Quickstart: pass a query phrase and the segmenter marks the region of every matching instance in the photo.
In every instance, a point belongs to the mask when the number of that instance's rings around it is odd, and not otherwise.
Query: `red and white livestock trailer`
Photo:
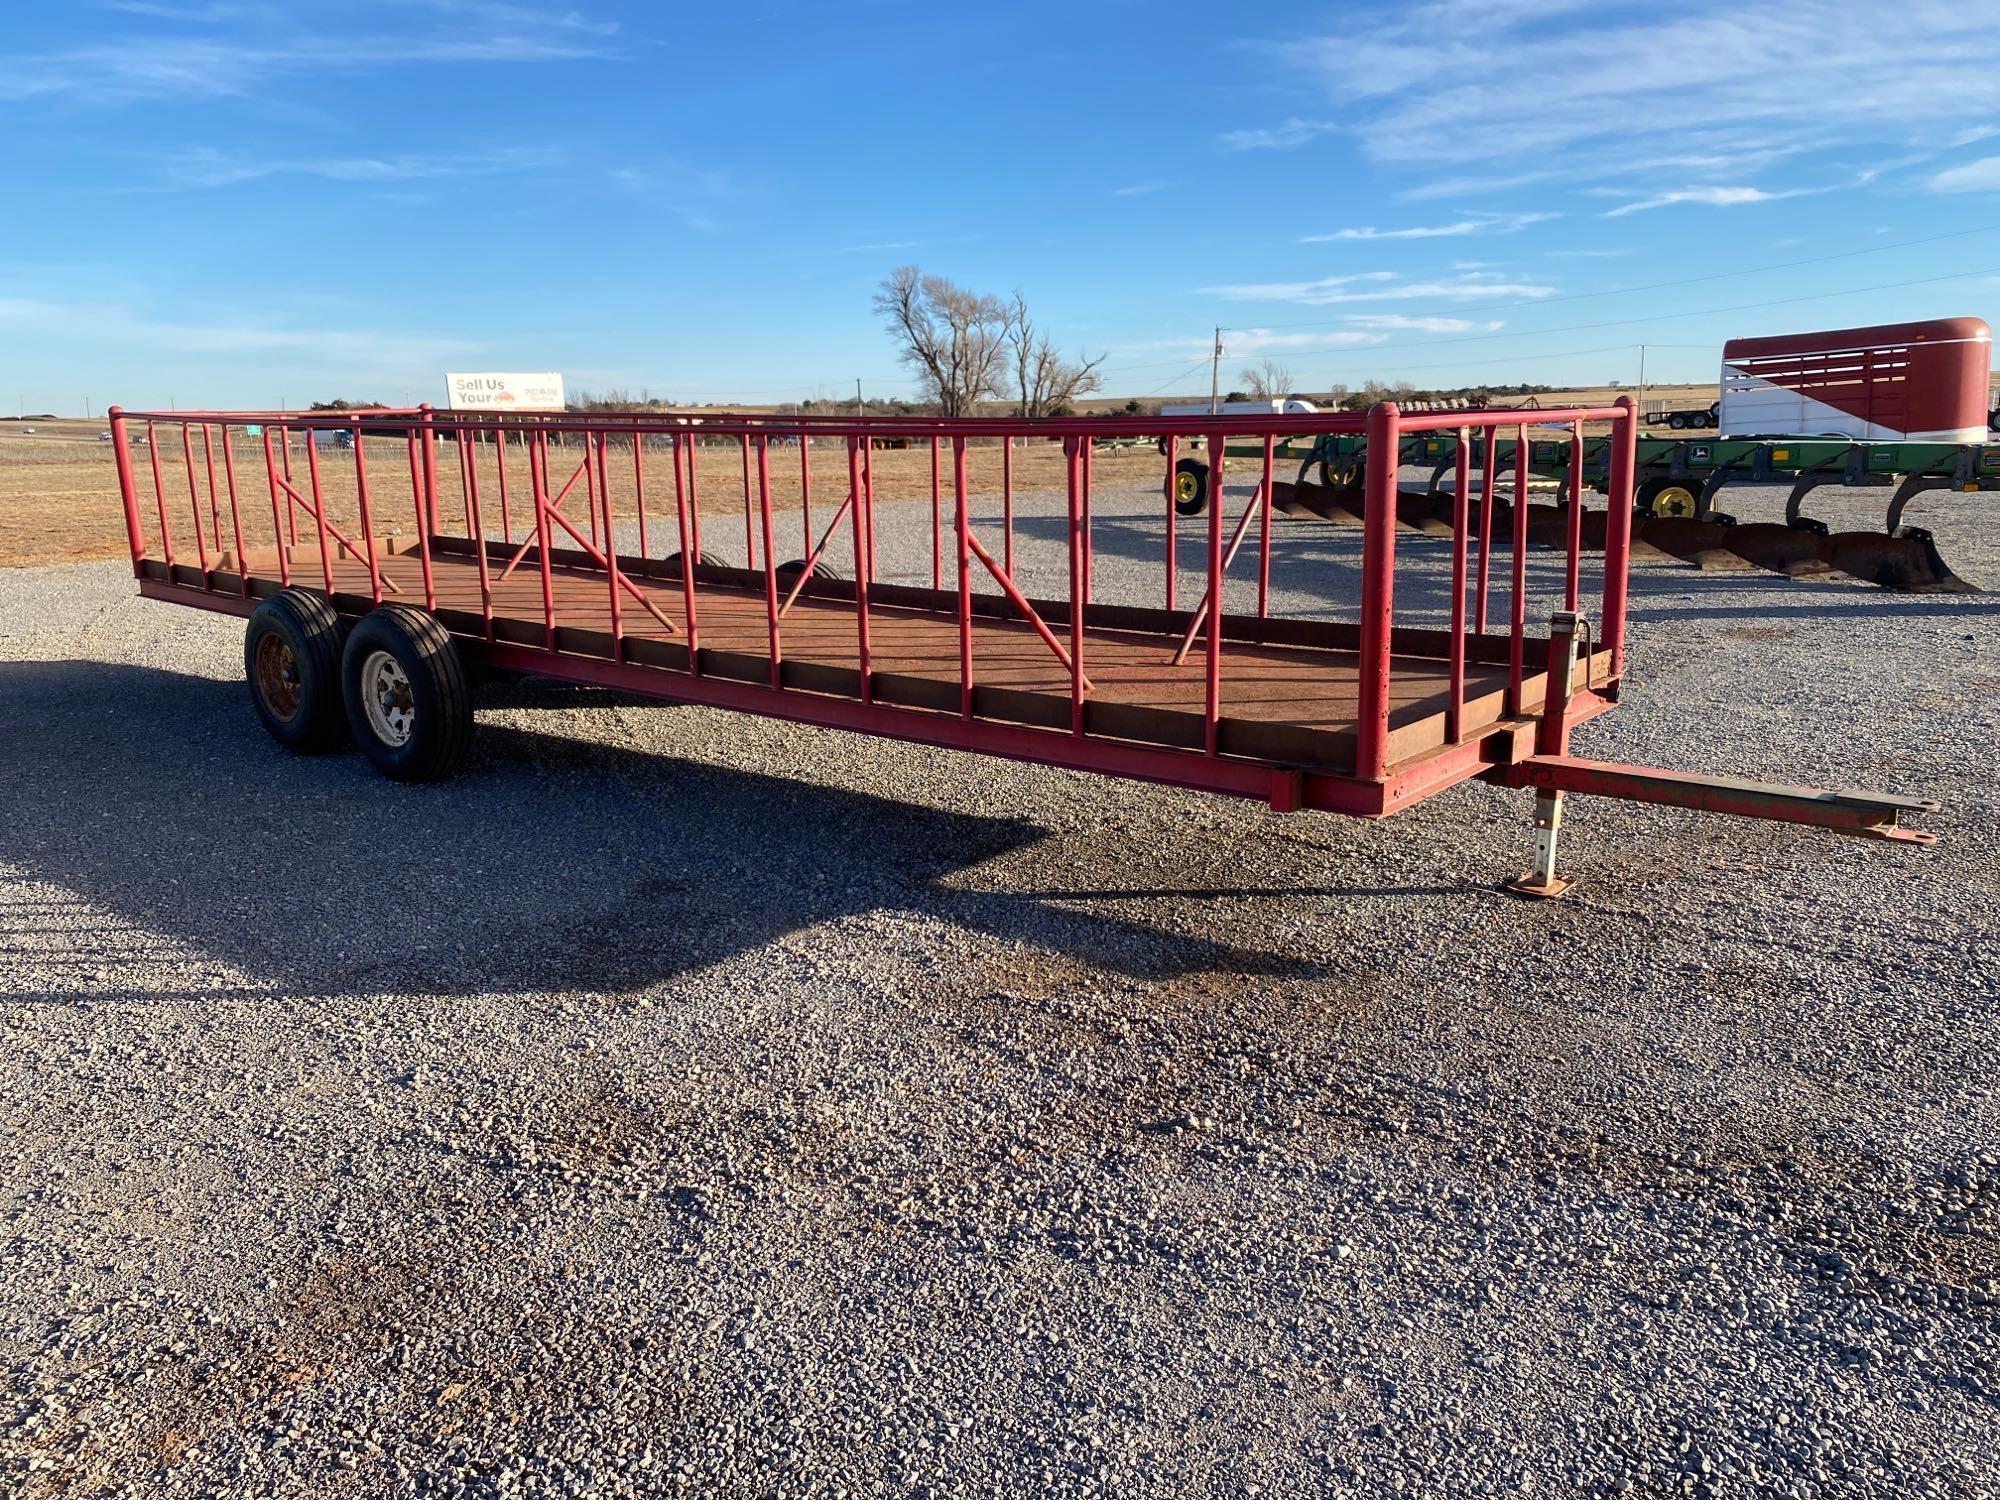
[[[1987,323],[1976,317],[1953,318],[1727,341],[1722,357],[1719,428],[1721,437],[1828,437],[1895,442],[1985,443],[1988,435],[1991,334]]]
[[[111,411],[121,492],[138,590],[147,598],[246,616],[245,665],[252,706],[274,738],[300,752],[354,743],[390,777],[428,779],[454,771],[470,739],[475,673],[536,674],[677,701],[1263,800],[1273,808],[1383,817],[1473,777],[1536,793],[1535,863],[1515,888],[1554,895],[1562,798],[1569,790],[1808,824],[1869,838],[1930,842],[1897,819],[1934,803],[1661,771],[1570,756],[1570,731],[1616,706],[1623,688],[1637,415],[1629,399],[1602,409],[1404,414],[1387,402],[1368,412],[1063,420],[639,415],[510,416],[417,410],[311,414]],[[1398,537],[1395,465],[1373,466],[1357,557],[1325,574],[1338,620],[1281,618],[1269,607],[1275,448],[1289,437],[1366,431],[1371,452],[1395,453],[1405,433],[1458,434],[1450,537]],[[1494,537],[1496,474],[1471,475],[1472,438],[1511,434],[1525,494],[1529,427],[1565,435],[1581,464],[1585,423],[1609,424],[1613,442],[1602,560],[1586,592],[1583,507],[1569,506],[1561,576],[1531,600],[1520,505],[1511,539]],[[1157,438],[1161,464],[1158,605],[1100,601],[1094,583],[1093,444]],[[1024,441],[1061,443],[1068,589],[1034,599],[1016,581],[1014,454]],[[878,575],[878,523],[922,506],[878,504],[875,456],[884,438],[931,448],[930,586],[890,582]],[[741,450],[745,567],[705,558],[696,444]],[[1398,623],[1398,576],[1411,560],[1449,573],[1449,604],[1424,624]],[[803,495],[798,562],[779,565],[772,466],[797,461]],[[1199,523],[1177,516],[1174,477],[1180,453],[1203,451],[1219,498]],[[1254,612],[1216,607],[1227,571],[1253,524],[1260,532]],[[839,497],[831,522],[816,534],[811,511],[814,456]],[[1001,454],[999,485],[973,493],[967,453]],[[1176,592],[1190,529],[1198,591],[1191,609]],[[526,446],[529,472],[508,488],[507,448]],[[1224,478],[1239,475],[1240,513],[1226,522]],[[1262,453],[1225,471],[1225,444]]]

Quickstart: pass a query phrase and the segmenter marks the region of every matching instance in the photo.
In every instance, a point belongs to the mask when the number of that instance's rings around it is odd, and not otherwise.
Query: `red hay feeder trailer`
[[[1614,407],[1555,411],[1327,414],[1061,420],[637,415],[523,417],[417,409],[328,414],[110,412],[134,570],[144,597],[249,616],[244,659],[254,708],[273,735],[293,750],[329,749],[351,736],[381,771],[406,780],[448,775],[462,756],[473,724],[467,669],[548,677],[917,742],[1254,798],[1275,808],[1382,817],[1471,777],[1536,791],[1536,863],[1514,888],[1554,895],[1562,795],[1575,791],[1809,824],[1859,836],[1929,843],[1897,819],[1934,803],[1656,771],[1570,757],[1570,730],[1616,706],[1623,676],[1637,416],[1628,398]],[[1397,625],[1396,470],[1372,464],[1352,621],[1277,619],[1269,610],[1274,448],[1287,438],[1366,430],[1370,452],[1396,452],[1403,433],[1457,432],[1445,628]],[[1559,606],[1545,635],[1528,629],[1524,504],[1507,539],[1490,534],[1497,484],[1527,493],[1527,472],[1471,474],[1472,434],[1510,433],[1525,456],[1529,426],[1565,433],[1580,466],[1585,423],[1610,423],[1613,444],[1600,592],[1584,598],[1582,507],[1569,507]],[[1093,444],[1135,438],[1161,447],[1162,607],[1101,603],[1094,597]],[[1021,441],[1061,442],[1068,590],[1058,599],[1031,599],[1016,581],[1015,451]],[[896,438],[931,449],[931,587],[889,583],[880,576],[876,451]],[[703,557],[696,444],[741,451],[746,568]],[[1195,542],[1202,593],[1191,610],[1177,605],[1176,463],[1183,447],[1206,454],[1216,495]],[[799,562],[777,564],[771,471],[798,454],[804,548]],[[1259,527],[1255,614],[1210,607],[1251,525]],[[811,459],[829,452],[845,485],[831,522],[814,539]],[[1239,515],[1226,519],[1224,446],[1263,448]],[[1000,447],[998,511],[968,485],[968,453]],[[1505,619],[1488,628],[1494,565],[1505,566]],[[509,483],[508,445],[526,454],[527,483]],[[147,482],[134,471],[134,426],[143,426]]]

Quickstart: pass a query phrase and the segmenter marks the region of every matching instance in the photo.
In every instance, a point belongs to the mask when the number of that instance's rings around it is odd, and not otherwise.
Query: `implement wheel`
[[[1209,481],[1209,467],[1204,463],[1194,458],[1182,458],[1175,464],[1174,499],[1176,512],[1186,517],[1202,514],[1207,504]]]
[[[356,742],[378,771],[394,780],[413,781],[442,780],[458,767],[468,748],[474,720],[468,679],[455,645],[438,620],[422,610],[394,604],[381,606],[362,619],[350,635],[342,659],[342,677],[349,723]]]
[[[777,579],[782,587],[789,588],[806,569],[806,559],[792,559],[778,564],[774,570]],[[847,576],[830,557],[823,557],[813,571],[813,577],[843,581]]]
[[[288,588],[263,601],[247,622],[244,649],[245,672],[254,712],[271,736],[287,749],[303,755],[337,749],[346,735],[346,721],[340,681],[341,650],[337,615],[319,595]]]
[[[1669,478],[1657,477],[1640,484],[1635,498],[1636,506],[1641,515],[1659,518],[1693,518],[1699,511],[1699,495],[1691,481]]]

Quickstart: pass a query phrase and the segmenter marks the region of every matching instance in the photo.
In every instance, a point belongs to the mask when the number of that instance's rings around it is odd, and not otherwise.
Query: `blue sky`
[[[1453,0],[1264,8],[1111,0],[979,7],[754,3],[738,8],[515,0],[357,0],[296,6],[247,0],[3,0],[9,61],[0,78],[0,408],[75,411],[90,403],[261,406],[338,395],[441,400],[446,369],[561,369],[577,387],[743,402],[909,388],[869,303],[876,281],[904,261],[996,293],[1019,288],[1066,348],[1106,355],[1107,389],[1133,395],[1205,390],[1209,328],[1227,326],[1225,374],[1270,354],[1302,383],[1631,380],[1644,341],[1652,380],[1712,378],[1724,337],[2000,308],[2000,6],[1916,0],[1693,1],[1643,10],[1549,0]]]

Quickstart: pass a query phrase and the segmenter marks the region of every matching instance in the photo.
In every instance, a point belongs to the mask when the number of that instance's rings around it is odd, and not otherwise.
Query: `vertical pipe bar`
[[[1510,613],[1509,684],[1507,692],[1507,713],[1511,718],[1523,712],[1524,653],[1526,608],[1526,558],[1528,527],[1529,459],[1530,450],[1527,424],[1517,426],[1513,523],[1510,547]]]
[[[814,537],[811,516],[811,434],[802,431],[798,438],[801,458],[800,473],[801,491],[803,556],[810,562],[814,553]]]
[[[1393,596],[1396,514],[1400,452],[1400,410],[1394,402],[1380,402],[1369,409],[1365,469],[1364,539],[1359,659],[1357,663],[1357,775],[1367,780],[1384,780],[1387,767],[1392,665]]]
[[[539,430],[535,435],[529,452],[531,481],[535,518],[535,531],[544,613],[546,648],[556,650],[556,618],[549,544],[549,533],[547,517],[547,433]]]
[[[601,493],[602,465],[596,461],[595,455],[598,451],[597,435],[586,426],[582,434],[584,480],[589,540],[593,546],[602,546],[609,551],[608,541],[601,540],[599,534],[599,507],[604,502]]]
[[[381,575],[373,526],[370,497],[364,455],[365,444],[358,418],[352,425],[359,514],[369,576],[372,602],[379,606],[382,601]]]
[[[201,426],[203,441],[203,459],[207,475],[208,491],[210,501],[212,530],[211,537],[213,548],[219,555],[224,551],[220,530],[220,506],[210,424],[203,422]]]
[[[489,641],[494,639],[494,617],[489,567],[479,491],[477,458],[475,435],[461,423],[457,432],[462,461],[462,472],[466,478],[466,493],[472,544],[480,590],[482,619],[484,634]]]
[[[406,427],[405,434],[410,483],[410,490],[418,534],[423,535],[431,529],[432,517],[427,513],[429,502],[423,491],[420,475],[419,444],[417,429]]]
[[[156,506],[161,527],[163,560],[170,571],[174,563],[174,554],[166,504],[155,428],[155,424],[149,420],[146,425],[149,462],[155,490]]]
[[[681,576],[690,675],[700,676],[699,636],[695,584],[695,571],[698,548],[691,536],[689,491],[683,484],[683,433],[673,432],[670,438],[673,462],[677,528],[680,546]],[[685,458],[691,470],[692,458],[691,451]],[[692,450],[691,437],[684,446]]]
[[[967,457],[964,436],[953,438],[954,448],[955,517],[957,541],[957,598],[962,717],[969,720],[973,717],[973,681],[970,529],[968,495]]]
[[[1014,435],[1010,434],[1003,438],[1003,553],[1005,570],[1012,576],[1014,569],[1014,528],[1013,459]]]
[[[503,537],[503,542],[508,545],[512,544],[510,504],[506,457],[507,435],[505,425],[501,424],[492,429],[495,452]]]
[[[436,607],[436,589],[430,547],[432,535],[437,531],[440,503],[435,447],[435,430],[432,408],[427,402],[420,407],[421,419],[419,427],[413,435],[420,449],[419,457],[421,486],[421,496],[417,504],[418,546],[426,609],[434,611]]]
[[[109,411],[115,463],[135,577],[142,577],[146,548],[129,451],[125,420],[121,409],[114,405]]]
[[[462,424],[454,428],[454,433],[466,537],[478,544],[483,544],[483,538],[475,527],[472,493],[474,484],[473,471],[473,454],[464,428]]]
[[[241,592],[245,598],[249,595],[249,573],[241,523],[240,506],[231,450],[228,423],[222,423],[219,428],[232,527],[232,535],[237,559]]]
[[[1083,521],[1083,576],[1084,598],[1086,605],[1094,602],[1094,548],[1092,490],[1093,486],[1093,440],[1086,434],[1079,442],[1080,454],[1082,511]]]
[[[181,424],[183,436],[184,466],[186,475],[199,563],[204,575],[204,586],[207,586],[208,558],[208,548],[200,522],[199,500],[193,462],[191,424],[183,420]]]
[[[1219,724],[1221,709],[1221,621],[1224,613],[1222,543],[1223,480],[1225,456],[1223,436],[1212,432],[1207,439],[1210,469],[1208,542],[1207,549],[1208,582],[1207,639],[1204,706],[1204,742],[1207,755],[1219,754]]]
[[[309,479],[313,501],[313,512],[317,527],[317,543],[321,559],[324,591],[330,601],[334,593],[334,579],[331,553],[325,521],[325,507],[315,430],[309,427],[302,434],[306,453]]]
[[[851,523],[854,552],[858,660],[860,696],[865,704],[873,701],[871,651],[868,606],[869,556],[872,545],[872,487],[859,444],[865,445],[869,440],[864,432],[859,438],[850,436],[847,442],[851,491],[855,497],[855,508]]]
[[[750,450],[749,437],[747,433],[739,435],[742,462],[744,522],[746,554],[746,568],[754,569],[757,565],[754,541],[753,510],[750,469]]]
[[[1175,607],[1177,576],[1177,520],[1178,516],[1176,472],[1178,437],[1170,434],[1165,441],[1165,574],[1164,607],[1171,612]]]
[[[874,446],[872,439],[864,434],[863,438],[862,463],[863,484],[868,500],[866,519],[867,533],[867,561],[871,580],[877,573],[878,557],[873,500],[873,484],[872,457]]]
[[[1260,546],[1258,587],[1258,617],[1267,619],[1271,557],[1275,434],[1266,433],[1264,441],[1263,466],[1261,485]]]
[[[1468,567],[1471,439],[1470,428],[1460,427],[1457,431],[1454,484],[1451,572],[1452,590],[1448,655],[1448,694],[1445,729],[1446,740],[1454,745],[1462,741],[1466,659],[1466,599]]]
[[[1476,591],[1476,633],[1485,635],[1488,625],[1488,603],[1492,528],[1497,464],[1498,428],[1486,427],[1483,434],[1482,480]]]
[[[1578,609],[1584,502],[1584,447],[1582,422],[1571,423],[1571,444],[1569,474],[1569,509],[1567,515],[1565,578],[1565,609],[1574,612]]]
[[[1069,582],[1072,734],[1080,737],[1084,733],[1083,642],[1085,608],[1083,542],[1084,521],[1080,493],[1080,462],[1077,451],[1079,439],[1073,435],[1063,438],[1066,473]]]
[[[688,432],[686,449],[688,524],[684,550],[684,563],[689,560],[699,561],[702,555],[701,526],[699,512],[697,480],[697,460],[698,446],[694,433]]]
[[[1633,487],[1636,470],[1637,412],[1631,396],[1621,396],[1617,403],[1621,411],[1610,437],[1609,482],[1602,631],[1604,649],[1610,653],[1612,676],[1620,676],[1623,670],[1628,599],[1630,550],[1634,515]]]
[[[632,445],[639,555],[643,559],[650,557],[645,499],[645,487],[642,455],[644,432],[636,423],[628,436]]]
[[[283,476],[288,486],[293,482],[293,473],[289,442],[290,428],[281,426],[279,430],[279,441]],[[284,508],[285,512],[288,545],[297,546],[297,507],[288,503]]]
[[[601,428],[594,434],[597,456],[597,470],[604,523],[603,544],[609,594],[609,611],[614,661],[623,662],[622,607],[618,560],[609,478],[607,432]],[[586,451],[594,436],[586,431]]]
[[[262,440],[273,519],[274,545],[278,558],[281,587],[290,586],[289,555],[292,545],[286,540],[286,530],[280,515],[279,483],[276,456],[272,445],[271,428],[267,425],[263,430]],[[294,509],[289,503],[283,507],[288,514]],[[282,441],[284,429],[279,429]]]
[[[941,538],[940,439],[934,435],[930,440],[931,480],[931,518],[932,586],[934,590],[941,590]]]
[[[757,442],[758,489],[766,600],[770,682],[773,689],[782,688],[782,659],[778,593],[776,579],[768,443],[768,437],[760,433]]]

